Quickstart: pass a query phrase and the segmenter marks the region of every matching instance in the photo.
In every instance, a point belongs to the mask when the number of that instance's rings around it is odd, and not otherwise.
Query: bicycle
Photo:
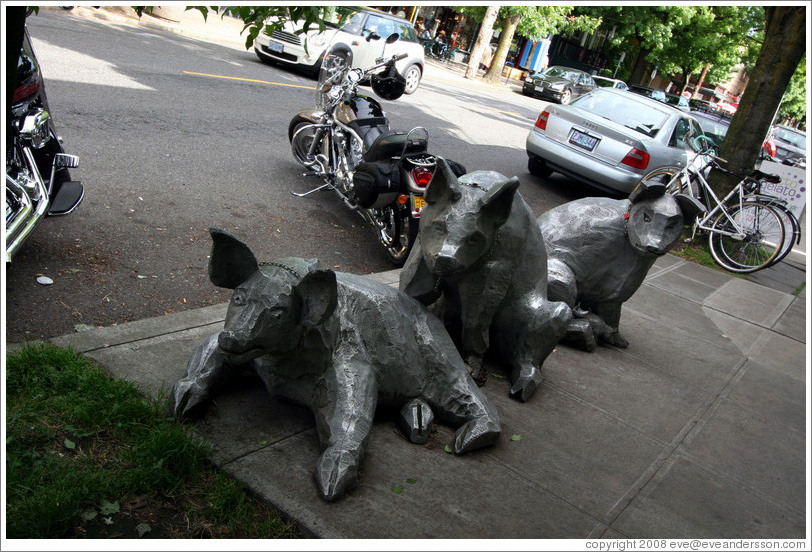
[[[707,233],[709,237],[709,248],[714,261],[726,270],[736,273],[751,273],[770,266],[783,259],[791,250],[793,242],[800,239],[800,226],[795,217],[777,198],[766,199],[760,192],[762,180],[775,181],[778,177],[757,171],[743,178],[721,201],[703,175],[712,167],[735,174],[719,165],[712,140],[705,136],[698,136],[694,142],[696,153],[684,167],[667,166],[654,170],[643,177],[642,181],[655,181],[665,185],[669,194],[684,193],[697,198],[707,209],[694,220],[691,240],[695,240],[697,232]],[[786,239],[791,231],[792,240]]]

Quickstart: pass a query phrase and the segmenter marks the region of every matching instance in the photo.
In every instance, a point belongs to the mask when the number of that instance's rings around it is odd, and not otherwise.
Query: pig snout
[[[243,352],[248,348],[239,340],[234,332],[226,330],[226,331],[221,332],[218,338],[218,343],[220,348],[227,352],[234,353],[239,353]]]

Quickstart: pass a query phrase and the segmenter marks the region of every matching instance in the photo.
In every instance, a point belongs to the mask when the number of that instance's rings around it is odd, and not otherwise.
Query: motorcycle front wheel
[[[312,121],[298,115],[291,120],[289,127],[289,139],[291,143],[291,149],[296,161],[307,167],[312,166],[316,161],[315,156],[319,153],[323,153],[324,148],[321,144],[311,153],[311,146],[315,140],[323,141],[323,133],[318,129],[314,127]],[[311,125],[311,128],[304,128]]]
[[[398,268],[403,266],[417,238],[420,220],[411,218],[408,207],[399,205],[389,205],[381,209],[384,227],[380,229],[380,239],[385,248],[389,260]]]

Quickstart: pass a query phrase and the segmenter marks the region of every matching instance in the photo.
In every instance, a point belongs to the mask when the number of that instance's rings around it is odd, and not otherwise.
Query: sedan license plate
[[[416,217],[418,217],[422,210],[426,205],[425,199],[421,196],[416,195],[412,195],[412,214]]]
[[[283,50],[283,44],[279,42],[277,42],[270,40],[268,44],[268,49],[271,51],[278,52],[282,52]]]
[[[594,149],[598,142],[598,138],[588,135],[573,129],[573,131],[569,139],[569,142],[590,151]]]

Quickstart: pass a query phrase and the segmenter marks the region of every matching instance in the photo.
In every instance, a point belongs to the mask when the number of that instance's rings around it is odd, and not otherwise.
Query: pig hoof
[[[568,323],[564,337],[564,341],[579,349],[589,352],[593,351],[597,346],[597,342],[594,331],[590,322],[584,318],[578,318],[572,320]]]
[[[616,347],[623,348],[628,348],[629,343],[619,332],[615,331],[604,336],[603,335],[603,340],[612,345]]]
[[[518,370],[518,374],[514,373],[513,383],[510,392],[510,396],[515,399],[525,402],[533,395],[536,389],[541,383],[543,378],[539,369],[529,364],[523,366]]]
[[[398,420],[400,428],[412,443],[421,444],[426,443],[433,427],[434,415],[429,405],[423,400],[419,398],[415,398],[404,405],[400,412],[400,416]]]
[[[196,381],[192,380],[180,380],[175,386],[173,391],[174,405],[173,410],[176,417],[182,420],[190,420],[199,418],[205,411],[208,405],[208,397]]]
[[[357,466],[355,456],[348,451],[332,449],[327,449],[320,458],[317,465],[316,478],[317,484],[324,500],[333,501],[341,497],[344,493],[357,485]]]
[[[496,423],[486,418],[483,418],[469,421],[459,428],[455,435],[454,450],[455,454],[463,454],[481,448],[495,444],[498,440],[501,434],[501,429],[498,423]]]

